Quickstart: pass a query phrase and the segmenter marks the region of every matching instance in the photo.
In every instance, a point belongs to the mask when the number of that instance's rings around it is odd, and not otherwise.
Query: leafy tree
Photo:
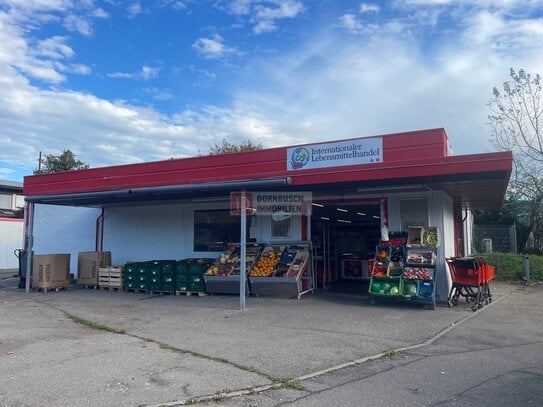
[[[68,171],[73,170],[80,170],[89,168],[89,165],[75,158],[75,154],[71,150],[67,149],[57,156],[53,155],[46,155],[41,161],[41,168],[34,171],[34,174],[52,173]]]
[[[264,149],[262,143],[255,143],[249,139],[246,139],[245,141],[238,145],[231,143],[225,138],[222,139],[222,144],[217,144],[210,146],[208,155],[216,155],[230,153],[248,151],[252,151]]]
[[[511,194],[520,200],[528,203],[528,218],[527,223],[529,234],[533,236],[535,252],[541,254],[543,250],[543,105],[543,95],[540,74],[533,77],[522,69],[517,73],[511,67],[510,72],[510,79],[504,83],[501,90],[495,87],[489,105],[491,113],[488,117],[492,128],[491,141],[499,150],[509,150],[513,152],[513,172],[509,190]],[[525,248],[528,239],[524,243]]]

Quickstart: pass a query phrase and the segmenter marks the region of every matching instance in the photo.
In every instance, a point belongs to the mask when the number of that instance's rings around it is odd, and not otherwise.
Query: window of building
[[[229,210],[203,210],[194,212],[194,251],[213,251],[211,252],[223,251],[226,247],[227,243],[235,243],[240,241],[240,216],[231,216]]]
[[[428,200],[425,198],[419,198],[415,199],[400,199],[400,213],[401,227],[403,231],[407,231],[409,226],[422,226],[426,227],[429,225],[428,206]]]
[[[0,208],[5,209],[12,209],[12,195],[10,194],[0,193]]]
[[[289,218],[278,220],[274,220],[272,217],[271,224],[271,238],[284,238],[292,236],[292,217],[287,217]]]

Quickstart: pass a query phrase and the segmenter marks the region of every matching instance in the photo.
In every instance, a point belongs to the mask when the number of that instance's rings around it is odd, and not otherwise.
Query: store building
[[[447,256],[467,255],[471,237],[471,211],[475,209],[497,209],[501,206],[512,169],[512,155],[509,151],[456,156],[451,154],[445,129],[426,130],[247,152],[98,168],[62,173],[25,176],[24,193],[29,204],[30,233],[34,249],[40,246],[41,235],[34,235],[33,224],[41,224],[39,206],[54,205],[99,209],[95,223],[82,238],[95,244],[85,250],[111,250],[113,264],[156,259],[181,259],[191,257],[217,258],[227,242],[240,242],[240,217],[232,214],[231,193],[236,206],[236,192],[245,191],[254,199],[269,199],[268,207],[247,217],[247,241],[269,244],[312,241],[316,288],[325,288],[340,281],[344,283],[367,278],[367,261],[373,257],[385,225],[390,232],[403,231],[414,225],[438,228],[440,237],[436,275],[438,301],[444,301],[451,281],[443,259]],[[306,209],[290,211],[272,199],[296,199],[272,197],[297,195],[306,197]],[[353,270],[352,264],[360,264],[360,269]],[[256,202],[250,201],[248,206],[256,206]],[[56,247],[63,247],[61,239]]]

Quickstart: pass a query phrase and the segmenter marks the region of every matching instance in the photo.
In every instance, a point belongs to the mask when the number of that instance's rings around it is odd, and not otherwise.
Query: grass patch
[[[484,259],[490,264],[494,266],[496,270],[495,279],[500,281],[513,282],[523,282],[524,273],[523,268],[524,255],[511,253],[503,253],[493,252],[495,253],[490,253],[478,255]],[[531,278],[532,282],[539,282],[543,281],[543,256],[529,255],[529,261]]]
[[[125,330],[110,327],[104,324],[97,323],[93,321],[87,320],[67,313],[68,318],[74,322],[86,326],[90,328],[104,331],[119,334],[126,334]]]
[[[399,357],[404,355],[404,352],[402,351],[389,351],[385,353],[384,353],[382,357],[380,359],[390,360],[391,359]]]
[[[268,377],[272,380],[274,386],[278,388],[283,388],[297,390],[303,390],[304,388],[302,382],[298,380],[290,378],[283,378],[271,376]]]

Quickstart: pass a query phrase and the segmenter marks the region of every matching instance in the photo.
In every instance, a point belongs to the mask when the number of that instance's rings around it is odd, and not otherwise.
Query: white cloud
[[[42,56],[53,59],[59,59],[70,58],[74,56],[75,52],[66,43],[68,40],[68,38],[64,36],[54,36],[47,39],[38,41],[32,52],[36,55]]]
[[[245,15],[249,14],[252,8],[253,0],[234,0],[230,2],[226,6],[230,13],[237,15]]]
[[[353,33],[360,33],[364,31],[364,27],[361,21],[355,15],[351,13],[347,13],[340,17],[340,25],[347,30]]]
[[[294,18],[301,14],[304,10],[303,2],[296,0],[274,0],[276,1],[271,1],[269,5],[257,4],[254,8],[254,13],[251,18],[251,22],[254,23],[253,31],[258,34],[275,31],[277,28],[277,20],[289,18]]]
[[[196,51],[199,54],[205,58],[210,59],[218,59],[223,58],[230,55],[239,53],[235,47],[229,47],[224,44],[224,39],[219,35],[215,34],[212,38],[200,38],[193,43],[192,46]]]
[[[378,13],[380,10],[380,8],[378,4],[370,3],[361,3],[359,7],[359,11],[361,14],[368,13]]]
[[[92,26],[90,22],[84,18],[74,15],[69,15],[64,18],[64,25],[69,31],[76,32],[80,33],[81,35],[88,36],[92,35],[93,31]]]
[[[108,77],[122,79],[140,79],[145,81],[156,78],[159,74],[162,68],[160,67],[153,67],[144,65],[141,69],[135,72],[128,73],[126,72],[116,72],[107,74]]]
[[[233,0],[235,1],[218,2],[228,13],[238,16],[248,16],[250,22],[253,26],[253,33],[258,34],[276,31],[278,28],[277,22],[279,20],[296,18],[303,13],[305,9],[302,1],[298,0]]]
[[[139,2],[135,2],[131,4],[130,4],[127,9],[127,15],[129,19],[133,19],[134,18],[142,12],[142,8],[140,3]]]
[[[146,65],[142,67],[140,75],[143,80],[147,80],[152,79],[158,76],[162,68],[158,67],[151,67]]]
[[[96,8],[91,12],[92,16],[96,18],[105,19],[109,18],[109,14],[104,10],[101,8]]]

